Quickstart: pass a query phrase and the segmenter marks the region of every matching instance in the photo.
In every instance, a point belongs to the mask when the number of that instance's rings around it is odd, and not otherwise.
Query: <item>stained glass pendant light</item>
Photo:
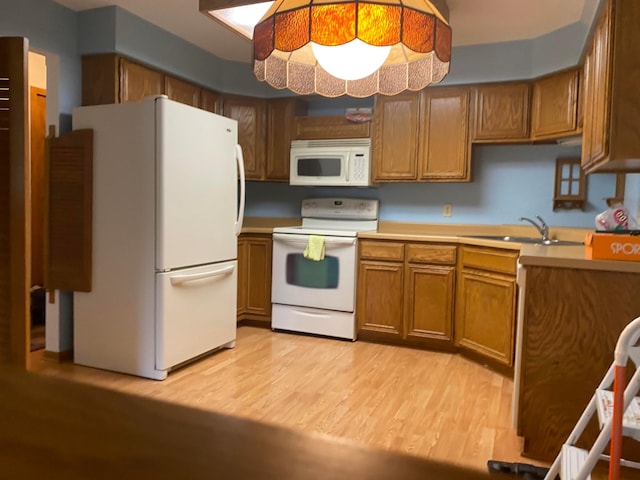
[[[419,90],[432,83],[440,82],[449,71],[451,51],[451,29],[446,19],[430,0],[276,0],[254,29],[253,42],[253,68],[257,79],[279,89],[287,88],[298,94],[318,94],[328,97],[346,96],[365,97],[378,93],[392,96],[405,90]]]

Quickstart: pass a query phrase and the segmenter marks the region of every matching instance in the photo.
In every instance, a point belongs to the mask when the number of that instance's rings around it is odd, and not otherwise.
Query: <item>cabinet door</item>
[[[581,87],[581,93],[583,108],[583,128],[582,126],[583,135],[581,155],[581,165],[584,171],[591,163],[591,137],[592,123],[590,119],[593,111],[592,71],[593,67],[593,50],[592,48],[587,51],[584,62],[583,69],[583,83]]]
[[[196,85],[177,78],[166,75],[165,78],[165,94],[172,100],[196,107],[200,107],[200,87]]]
[[[238,141],[242,148],[244,157],[246,178],[252,180],[262,180],[265,176],[265,139],[266,135],[265,122],[265,104],[264,100],[255,98],[235,96],[225,96],[223,100],[223,115],[238,121]]]
[[[206,89],[201,90],[200,104],[200,108],[218,114],[222,113],[222,107],[221,94],[215,91]]]
[[[270,322],[271,312],[271,287],[272,241],[270,236],[264,237],[256,237],[250,236],[245,239],[246,245],[246,272],[245,315],[250,319]]]
[[[411,92],[387,97],[381,95],[376,97],[375,102],[374,131],[372,151],[373,159],[373,181],[383,181],[416,180],[418,175],[417,164],[417,156],[419,109],[419,94]]]
[[[267,142],[266,165],[266,180],[289,181],[290,154],[291,142],[295,134],[295,117],[301,115],[306,115],[306,105],[298,99],[294,98],[270,99],[267,104]]]
[[[422,90],[420,98],[420,144],[419,151],[420,179],[435,181],[470,181],[470,144],[468,132],[469,116],[469,90],[465,88],[440,88]]]
[[[247,274],[247,265],[248,261],[247,252],[247,242],[243,235],[238,240],[238,249],[237,253],[238,269],[238,279],[237,302],[237,315],[239,321],[246,310]]]
[[[244,234],[238,239],[238,320],[248,320],[270,323],[271,313],[271,285],[272,243],[271,236]]]
[[[475,88],[474,136],[472,141],[497,143],[502,142],[510,142],[529,139],[529,117],[530,87],[529,83],[519,82],[480,86]]]
[[[393,338],[400,338],[402,334],[403,308],[403,263],[389,262],[383,262],[361,261],[359,267],[357,302],[357,319],[359,335],[363,333],[372,333],[374,337]]]
[[[162,94],[164,86],[164,74],[161,72],[130,61],[121,57],[120,62],[120,103],[140,101],[147,96]]]
[[[406,280],[405,301],[406,307],[404,332],[406,338],[423,342],[443,341],[447,344],[451,344],[452,336],[453,310],[455,267],[444,266],[408,264],[406,268]]]
[[[513,365],[514,326],[516,293],[515,277],[496,273],[464,268],[459,278],[459,291],[456,316],[456,345],[494,359],[498,362],[509,367]]]
[[[535,81],[533,89],[532,106],[532,139],[541,139],[559,137],[577,133],[578,95],[579,70],[574,69],[567,71],[543,77]]]
[[[119,79],[118,71],[119,65],[119,56],[112,54],[102,54],[98,55],[82,56],[82,106],[118,103]]]
[[[607,157],[609,148],[609,137],[608,132],[610,112],[610,51],[611,47],[610,28],[611,15],[607,7],[594,33],[591,63],[590,89],[591,101],[591,115],[584,120],[591,123],[590,132],[589,158],[587,164],[597,163]]]

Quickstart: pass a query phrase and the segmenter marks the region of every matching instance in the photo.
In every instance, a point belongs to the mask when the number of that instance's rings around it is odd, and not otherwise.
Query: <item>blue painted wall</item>
[[[602,198],[613,195],[614,175],[589,176],[588,194],[589,204],[586,211],[552,212],[551,204],[556,156],[578,154],[565,148],[552,146],[477,146],[473,153],[473,182],[460,184],[387,184],[375,189],[313,189],[292,187],[278,183],[250,183],[248,187],[248,215],[297,216],[301,198],[314,195],[340,195],[374,197],[381,199],[384,220],[471,223],[514,223],[519,216],[540,214],[552,224],[591,227],[594,215],[605,207]],[[272,89],[254,79],[250,65],[217,58],[163,30],[118,7],[108,7],[76,13],[48,0],[0,0],[0,35],[27,36],[35,50],[57,54],[60,58],[60,113],[65,120],[60,129],[64,131],[73,107],[80,104],[81,78],[81,54],[115,52],[130,56],[208,87],[227,92],[263,96],[280,96],[287,93]],[[579,22],[533,40],[453,48],[451,72],[442,84],[454,84],[529,78],[577,64],[599,0],[588,0]],[[341,114],[347,106],[373,106],[373,100],[343,98],[331,100],[319,98],[311,101],[310,113],[316,115]],[[640,197],[640,182],[628,182],[629,198]],[[453,203],[453,215],[449,220],[441,216],[443,203]]]
[[[256,80],[250,64],[230,61],[216,57],[201,49],[121,8],[112,6],[79,12],[80,30],[80,55],[116,52],[134,58],[180,77],[186,78],[201,85],[225,92],[265,97],[274,95],[274,90],[264,83]],[[276,95],[287,94],[280,91]]]
[[[59,64],[59,90],[56,94],[59,105],[60,127],[63,132],[71,128],[71,109],[81,103],[81,63],[78,51],[78,16],[72,11],[53,2],[46,0],[0,0],[0,36],[18,36],[28,38],[31,49],[40,53],[50,53],[58,56]]]
[[[595,215],[606,208],[603,198],[613,196],[615,189],[615,178],[611,175],[588,175],[587,188],[588,200],[585,210],[553,211],[552,204],[555,175],[555,158],[574,158],[580,155],[580,148],[543,145],[530,146],[475,146],[472,155],[472,183],[438,183],[382,184],[379,188],[296,187],[273,183],[250,182],[247,191],[247,216],[281,216],[298,217],[301,199],[316,196],[337,196],[371,198],[380,199],[380,220],[395,221],[441,223],[497,224],[517,224],[519,217],[541,215],[550,225],[593,228]],[[442,214],[444,203],[453,204],[453,216],[446,218]]]

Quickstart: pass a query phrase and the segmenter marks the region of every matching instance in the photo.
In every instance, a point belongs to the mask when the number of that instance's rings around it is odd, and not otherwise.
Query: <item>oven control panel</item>
[[[340,198],[310,198],[302,201],[301,213],[303,218],[322,218],[376,220],[378,217],[379,205],[379,201],[374,199]]]

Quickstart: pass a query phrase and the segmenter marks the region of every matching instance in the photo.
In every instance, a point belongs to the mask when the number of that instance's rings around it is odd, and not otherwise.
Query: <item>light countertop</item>
[[[589,249],[584,246],[546,246],[468,237],[472,235],[503,235],[536,237],[537,233],[532,227],[524,225],[484,225],[389,222],[380,221],[377,232],[359,232],[358,239],[454,243],[481,246],[520,251],[519,262],[524,265],[624,272],[640,273],[640,262],[635,262],[591,259]],[[271,234],[273,227],[300,225],[301,220],[296,218],[249,217],[244,222],[242,233]],[[584,241],[585,234],[593,230],[577,228],[550,227],[549,238],[576,241]]]

